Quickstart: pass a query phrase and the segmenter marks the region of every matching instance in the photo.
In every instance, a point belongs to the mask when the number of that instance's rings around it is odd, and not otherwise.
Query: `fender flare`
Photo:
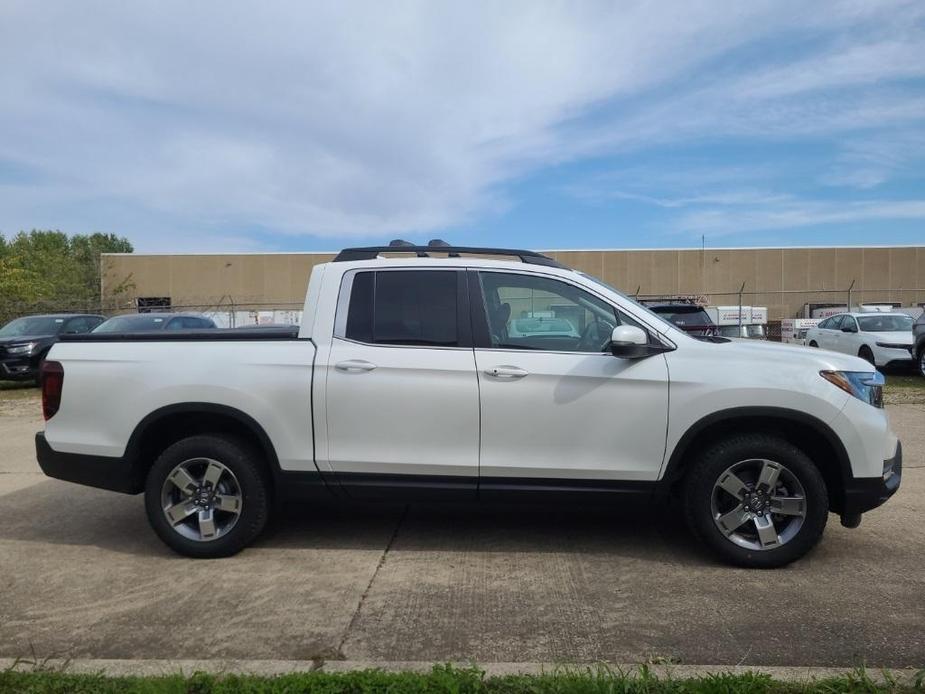
[[[668,460],[662,480],[670,484],[680,478],[684,467],[684,459],[696,437],[712,426],[722,423],[729,424],[737,420],[751,419],[766,420],[770,422],[791,422],[809,428],[821,436],[834,452],[843,485],[853,477],[849,456],[843,443],[834,431],[826,423],[814,416],[798,410],[768,406],[747,406],[719,410],[703,417],[688,428],[675,445]]]
[[[137,464],[142,453],[141,443],[150,428],[166,417],[182,414],[207,414],[225,417],[232,419],[239,423],[258,439],[275,475],[280,469],[278,458],[271,440],[264,429],[254,418],[242,411],[232,407],[215,403],[199,402],[187,402],[164,406],[149,413],[137,424],[130,437],[126,447],[125,458]]]

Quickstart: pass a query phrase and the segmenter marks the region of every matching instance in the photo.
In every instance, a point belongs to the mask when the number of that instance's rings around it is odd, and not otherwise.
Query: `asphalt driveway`
[[[897,405],[889,408],[906,455],[903,488],[887,506],[866,516],[860,528],[846,531],[833,515],[822,543],[810,556],[786,569],[766,572],[733,569],[718,564],[698,546],[670,512],[644,517],[613,511],[549,511],[538,508],[417,506],[314,507],[287,512],[256,546],[229,560],[191,561],[170,553],[147,527],[141,498],[108,493],[44,478],[33,461],[32,436],[41,426],[37,402],[29,400],[0,410],[0,657],[142,658],[347,659],[353,661],[587,662],[673,661],[693,664],[922,666],[925,653],[925,405]]]

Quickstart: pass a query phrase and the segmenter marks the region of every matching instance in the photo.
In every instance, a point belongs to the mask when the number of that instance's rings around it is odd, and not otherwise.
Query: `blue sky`
[[[398,238],[543,248],[668,247],[737,246],[925,243],[925,3],[897,1],[609,2],[222,3],[218,2],[48,3],[9,0],[0,7],[0,234],[36,227],[127,235],[140,251],[325,250]]]

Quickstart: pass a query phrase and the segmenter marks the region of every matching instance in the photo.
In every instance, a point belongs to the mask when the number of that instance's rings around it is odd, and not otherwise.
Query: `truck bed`
[[[290,340],[298,338],[299,327],[294,327],[239,329],[175,330],[163,330],[127,333],[95,333],[68,335],[61,336],[60,342],[135,342],[180,341],[253,341]]]

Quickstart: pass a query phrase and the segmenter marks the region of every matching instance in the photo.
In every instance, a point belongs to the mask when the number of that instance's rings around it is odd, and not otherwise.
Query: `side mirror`
[[[648,335],[639,327],[627,325],[615,326],[612,332],[610,344],[610,350],[613,355],[620,358],[631,359],[646,357],[652,354],[648,342]]]

